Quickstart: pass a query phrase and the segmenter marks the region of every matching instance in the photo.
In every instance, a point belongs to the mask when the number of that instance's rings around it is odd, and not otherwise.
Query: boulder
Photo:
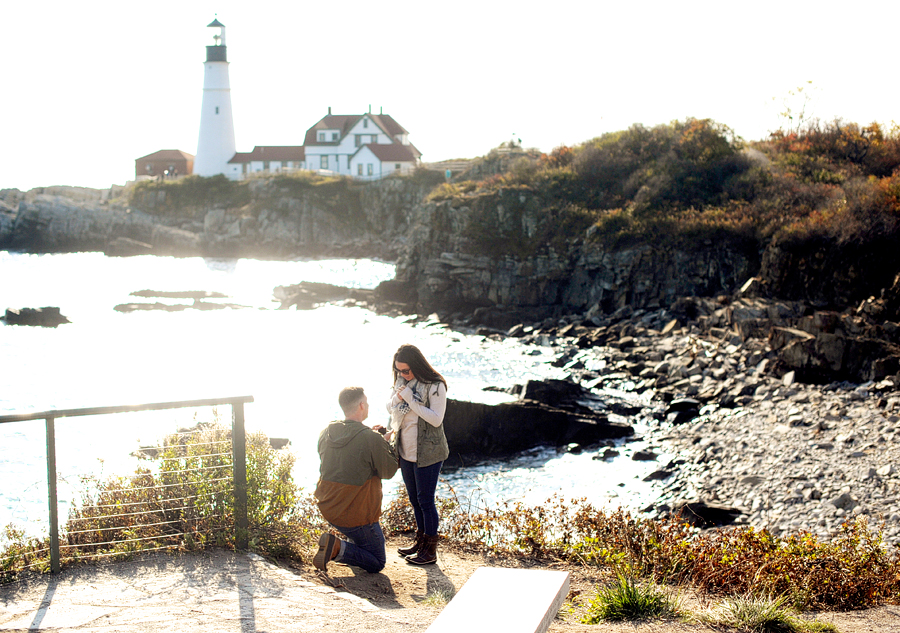
[[[119,237],[110,241],[107,245],[105,250],[105,254],[110,257],[125,257],[151,254],[153,249],[152,245],[129,238],[125,237]]]
[[[523,400],[495,405],[458,401],[449,399],[445,413],[444,426],[451,452],[454,456],[487,457],[499,457],[540,446],[562,447],[572,443],[588,446],[606,439],[616,439],[634,435],[633,427],[624,424],[609,422],[605,416],[598,414],[577,414],[530,400]]]
[[[701,404],[699,401],[691,398],[679,398],[672,401],[668,406],[665,413],[669,421],[675,425],[683,424],[692,420],[699,416],[699,411]]]
[[[709,503],[702,500],[678,501],[674,506],[673,513],[689,524],[704,528],[731,525],[741,516],[741,510],[719,504]]]
[[[60,308],[56,307],[44,307],[38,308],[6,309],[5,320],[8,325],[22,325],[29,326],[50,327],[54,328],[61,324],[70,323],[70,319],[60,314]]]
[[[274,297],[281,302],[280,309],[287,309],[294,305],[298,309],[311,309],[317,304],[333,301],[338,301],[350,298],[362,301],[370,300],[373,296],[373,291],[365,289],[356,289],[319,282],[301,282],[301,283],[289,286],[278,286],[273,290]]]
[[[526,400],[535,401],[551,407],[577,412],[591,413],[592,411],[585,403],[592,401],[598,401],[597,397],[580,385],[568,380],[549,379],[545,380],[528,380],[520,393],[520,400]]]

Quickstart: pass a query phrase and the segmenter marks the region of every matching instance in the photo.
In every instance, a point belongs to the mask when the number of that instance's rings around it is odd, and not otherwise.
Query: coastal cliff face
[[[707,241],[691,245],[691,249],[667,249],[648,244],[613,250],[591,240],[591,228],[579,226],[552,227],[557,218],[541,204],[539,197],[528,192],[503,190],[495,195],[478,197],[465,206],[451,201],[426,202],[414,207],[409,223],[408,245],[398,262],[397,281],[406,284],[407,300],[416,302],[425,310],[471,309],[486,306],[505,306],[511,308],[537,308],[550,306],[564,312],[582,312],[589,309],[609,313],[628,304],[635,308],[655,308],[668,305],[681,296],[709,296],[732,291],[759,270],[758,254]]]

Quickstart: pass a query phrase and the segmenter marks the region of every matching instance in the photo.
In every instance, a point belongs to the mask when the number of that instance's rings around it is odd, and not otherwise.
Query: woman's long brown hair
[[[393,356],[392,367],[393,379],[395,383],[399,374],[396,368],[396,362],[406,363],[412,371],[416,379],[425,383],[431,383],[442,382],[446,390],[447,384],[446,379],[430,365],[422,353],[416,346],[409,344],[402,344]]]

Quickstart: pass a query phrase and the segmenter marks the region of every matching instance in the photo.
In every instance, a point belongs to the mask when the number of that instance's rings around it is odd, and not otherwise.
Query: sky
[[[134,159],[164,148],[196,153],[206,45],[219,30],[206,27],[215,17],[225,24],[237,151],[251,151],[254,145],[302,145],[305,131],[327,113],[354,114],[385,112],[406,128],[425,162],[480,156],[513,137],[545,152],[639,124],[653,126],[691,117],[715,119],[747,140],[760,140],[783,125],[785,105],[828,122],[836,117],[859,124],[900,122],[900,88],[893,26],[900,22],[900,2],[762,1],[741,3],[688,1],[459,0],[445,3],[408,0],[254,3],[230,0],[188,0],[166,3],[88,0],[0,3],[2,78],[0,100],[0,189],[63,185],[105,188],[134,178]]]

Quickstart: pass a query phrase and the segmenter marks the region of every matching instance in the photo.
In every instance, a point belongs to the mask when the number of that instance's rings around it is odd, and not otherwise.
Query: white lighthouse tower
[[[202,176],[210,176],[221,174],[232,176],[228,163],[235,155],[235,142],[225,35],[225,26],[216,19],[208,27],[218,28],[219,32],[214,37],[214,45],[206,47],[206,55],[198,146],[193,167],[193,173]]]

